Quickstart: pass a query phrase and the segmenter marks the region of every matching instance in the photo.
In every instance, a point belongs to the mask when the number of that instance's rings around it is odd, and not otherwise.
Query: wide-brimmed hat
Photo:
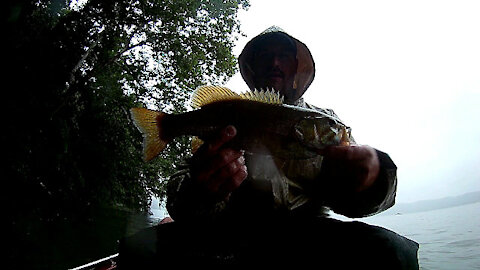
[[[296,57],[298,61],[297,72],[295,76],[293,88],[296,90],[295,100],[299,99],[304,93],[313,81],[315,74],[315,64],[310,51],[306,45],[290,35],[277,26],[272,26],[267,29],[247,43],[239,57],[239,66],[241,75],[251,90],[255,88],[253,77],[253,69],[251,67],[254,55],[255,47],[258,46],[260,40],[263,40],[269,36],[274,36],[271,34],[279,34],[291,39],[296,46]]]

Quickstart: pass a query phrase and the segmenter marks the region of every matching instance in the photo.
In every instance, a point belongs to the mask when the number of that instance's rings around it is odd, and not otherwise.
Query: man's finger
[[[221,130],[219,135],[216,138],[209,142],[208,150],[206,150],[210,153],[217,151],[219,148],[227,142],[231,140],[237,133],[236,129],[234,126],[230,125]]]
[[[230,162],[224,164],[218,168],[217,169],[214,174],[210,177],[216,181],[218,181],[215,179],[219,179],[221,180],[231,178],[232,175],[235,174],[239,167],[243,165],[240,160],[244,160],[243,156],[240,156],[236,158],[232,158]],[[223,181],[219,181],[217,182],[221,182]],[[231,156],[234,157],[236,156]]]
[[[218,170],[213,174],[212,174],[210,178],[206,184],[209,190],[215,193],[219,191],[226,191],[231,192],[233,189],[232,184],[235,185],[238,181],[238,180],[242,181],[245,179],[235,179],[235,177],[239,171],[246,170],[246,168],[244,165],[244,160],[243,155],[237,159],[227,164]],[[230,188],[223,188],[221,187],[232,187]]]
[[[208,169],[215,171],[221,168],[243,156],[244,152],[235,150],[229,148],[225,148],[219,150],[216,155],[211,158],[210,162],[206,165]]]
[[[205,161],[200,164],[201,168],[198,168],[197,175],[197,179],[202,182],[209,181],[210,178],[217,179],[213,176],[216,174],[226,166],[243,156],[243,152],[234,150],[229,148],[221,149],[213,156],[209,156]]]
[[[223,129],[214,137],[210,140],[206,141],[193,155],[193,162],[196,164],[202,164],[203,167],[205,167],[206,161],[210,160],[210,157],[216,154],[219,149],[227,142],[233,138],[236,134],[236,129],[233,125],[229,125]]]
[[[233,174],[220,185],[218,187],[218,192],[222,197],[226,197],[232,192],[238,188],[241,184],[247,177],[248,173],[247,171],[247,167],[244,165],[240,165],[239,167],[238,165],[236,172]]]

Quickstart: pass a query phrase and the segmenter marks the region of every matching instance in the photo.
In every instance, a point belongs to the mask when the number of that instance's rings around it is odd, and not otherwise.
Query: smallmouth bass
[[[256,91],[238,94],[224,87],[212,86],[201,86],[195,90],[192,99],[193,106],[198,109],[180,114],[168,114],[143,108],[134,108],[130,110],[133,121],[144,137],[143,149],[145,162],[151,160],[160,154],[169,142],[174,138],[185,135],[191,135],[196,136],[202,140],[207,140],[217,135],[220,130],[229,125],[233,125],[237,130],[237,135],[227,144],[232,148],[245,150],[246,152],[271,155],[284,159],[306,159],[318,155],[316,151],[330,145],[350,145],[350,129],[337,118],[312,109],[283,104],[283,100],[276,91]]]

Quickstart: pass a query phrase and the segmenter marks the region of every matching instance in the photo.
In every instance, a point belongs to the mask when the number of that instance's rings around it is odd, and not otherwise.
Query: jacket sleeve
[[[326,203],[329,208],[335,212],[352,218],[365,217],[379,213],[389,208],[394,205],[395,201],[397,182],[397,167],[391,159],[386,153],[376,150],[377,155],[380,163],[380,170],[378,178],[370,188],[360,193],[350,194],[346,194],[341,197],[336,197],[332,198],[327,196]],[[338,118],[334,111],[330,109],[323,109],[307,104],[306,104],[309,108],[317,110],[332,116]],[[356,143],[352,136],[350,139],[351,143]]]
[[[329,198],[327,203],[329,208],[335,212],[351,218],[356,218],[370,216],[381,212],[389,208],[394,205],[395,201],[397,182],[396,172],[397,168],[394,163],[386,153],[376,150],[380,164],[380,170],[378,178],[370,188],[360,193],[349,194],[345,194],[341,197]]]
[[[175,174],[171,176],[167,185],[167,202],[166,206],[168,212],[173,219],[177,221],[204,218],[208,219],[214,217],[224,210],[226,202],[213,197],[214,196],[208,196],[208,192],[201,192],[201,187],[192,181],[190,175],[190,166],[188,160],[180,164],[179,169]]]

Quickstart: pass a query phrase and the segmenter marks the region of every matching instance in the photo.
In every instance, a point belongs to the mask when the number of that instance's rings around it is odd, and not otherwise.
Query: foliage
[[[248,0],[122,0],[90,0],[80,4],[75,1],[53,0],[2,1],[3,58],[3,131],[1,135],[7,161],[2,163],[3,197],[7,203],[5,214],[7,226],[7,259],[22,263],[22,267],[49,268],[68,268],[114,253],[116,242],[124,233],[129,222],[125,213],[148,209],[151,195],[162,196],[164,192],[164,181],[175,169],[175,165],[188,154],[189,138],[182,138],[172,143],[167,152],[153,162],[145,163],[142,159],[142,137],[131,122],[128,111],[131,107],[144,106],[175,112],[187,110],[186,101],[191,91],[199,85],[209,83],[222,83],[236,72],[236,64],[232,49],[237,36],[241,34],[237,17],[238,8],[248,8]]]
[[[175,170],[175,164],[187,155],[188,137],[177,140],[162,157],[150,163],[143,162],[141,152],[141,135],[131,123],[128,111],[133,106],[146,106],[174,112],[186,111],[186,101],[191,91],[201,84],[225,82],[236,70],[236,60],[231,51],[237,36],[241,34],[237,17],[238,8],[248,8],[248,0],[161,0],[132,0],[116,1],[92,0],[75,5],[75,1],[41,0],[37,1],[2,1],[2,27],[6,40],[6,65],[4,91],[6,127],[2,139],[5,143],[9,160],[4,171],[8,182],[6,198],[13,206],[8,212],[14,223],[19,217],[31,216],[49,220],[64,216],[68,213],[79,215],[91,206],[120,206],[132,209],[148,209],[151,195],[163,196],[163,181]]]

